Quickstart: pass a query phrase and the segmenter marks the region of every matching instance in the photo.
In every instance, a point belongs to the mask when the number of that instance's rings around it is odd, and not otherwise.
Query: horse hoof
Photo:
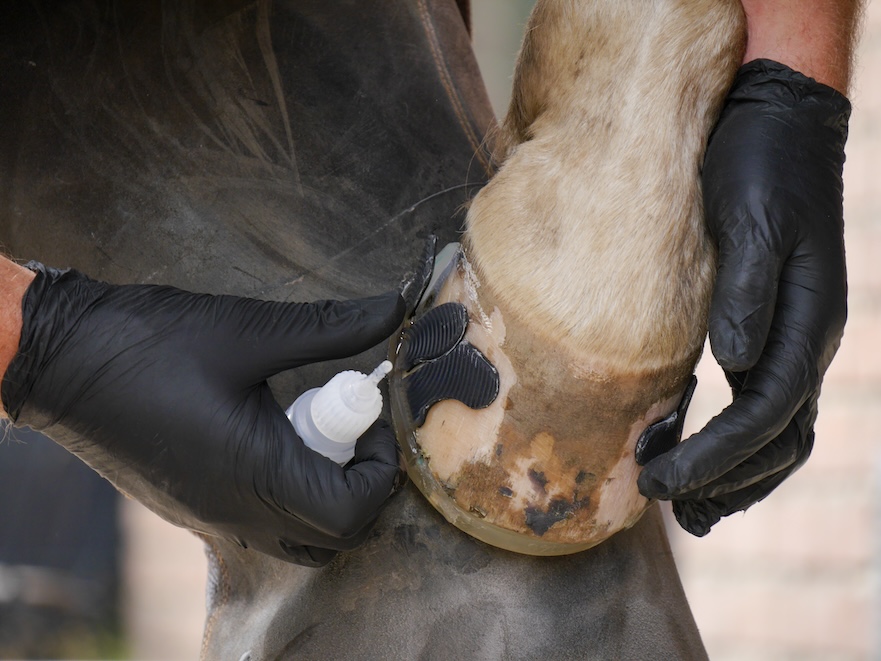
[[[624,379],[591,371],[586,361],[578,360],[546,338],[538,338],[511,315],[507,315],[485,293],[461,246],[451,243],[438,257],[434,276],[414,316],[393,344],[390,383],[392,417],[411,479],[446,519],[467,533],[494,546],[530,555],[562,555],[587,549],[635,522],[649,503],[636,491],[637,441],[644,455],[678,443],[688,396],[681,401],[682,373],[631,375]]]

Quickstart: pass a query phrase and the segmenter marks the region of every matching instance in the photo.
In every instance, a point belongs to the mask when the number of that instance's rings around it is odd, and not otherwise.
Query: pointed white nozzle
[[[368,411],[374,408],[374,403],[378,396],[381,408],[381,395],[377,387],[378,383],[392,370],[392,363],[386,359],[372,373],[359,379],[352,379],[341,388],[341,397],[350,408],[357,411]]]
[[[374,370],[368,377],[372,384],[376,385],[388,374],[391,372],[393,366],[390,360],[385,360],[377,366]]]

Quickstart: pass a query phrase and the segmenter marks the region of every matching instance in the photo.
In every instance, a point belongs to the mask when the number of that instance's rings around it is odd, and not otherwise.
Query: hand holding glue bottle
[[[357,440],[379,417],[382,407],[382,395],[377,385],[392,370],[392,362],[385,360],[371,374],[366,375],[358,371],[348,370],[338,373],[322,387],[307,390],[285,412],[305,445],[341,465],[347,464],[353,457]]]
[[[359,438],[357,461],[340,470],[306,449],[272,393],[268,380],[281,371],[359,354],[388,339],[415,308],[431,270],[434,244],[428,245],[414,275],[398,289],[362,299],[292,303],[196,293],[165,286],[113,284],[94,280],[72,269],[58,270],[33,261],[26,269],[7,261],[7,270],[25,286],[11,290],[10,306],[21,313],[19,336],[2,380],[2,409],[15,425],[27,425],[47,434],[125,492],[171,522],[289,562],[315,567],[328,563],[338,551],[353,549],[366,539],[383,505],[400,483],[398,451],[391,428],[380,423],[350,431],[351,439]],[[368,418],[374,421],[381,407],[379,392]]]

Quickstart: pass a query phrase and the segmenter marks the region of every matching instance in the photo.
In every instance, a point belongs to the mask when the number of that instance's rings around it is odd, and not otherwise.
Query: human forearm
[[[742,0],[747,19],[748,39],[744,59],[744,63],[761,58],[775,60],[847,95],[851,73],[853,52],[864,0]]]
[[[32,272],[5,258],[0,257],[0,318],[0,378],[4,374],[18,347],[21,332],[22,318],[22,312],[21,307],[24,294],[34,277]],[[5,411],[0,406],[0,417],[5,417]]]

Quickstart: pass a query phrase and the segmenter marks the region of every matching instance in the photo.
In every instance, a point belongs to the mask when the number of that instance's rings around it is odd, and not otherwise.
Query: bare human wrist
[[[18,349],[22,326],[22,300],[27,289],[35,276],[33,272],[5,258],[0,257],[0,308],[0,376],[5,375],[8,366]],[[4,409],[0,406],[0,417],[6,417]]]
[[[864,0],[741,0],[747,19],[747,45],[744,56],[744,63],[759,59],[770,59],[781,63],[847,95],[851,76],[853,55],[862,14]]]

